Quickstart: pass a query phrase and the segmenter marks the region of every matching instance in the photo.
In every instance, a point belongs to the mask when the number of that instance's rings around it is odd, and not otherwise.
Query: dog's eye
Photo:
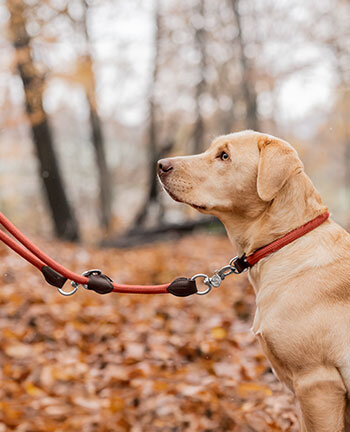
[[[229,155],[224,151],[222,152],[221,152],[220,156],[219,156],[221,160],[224,160],[222,161],[229,159]]]

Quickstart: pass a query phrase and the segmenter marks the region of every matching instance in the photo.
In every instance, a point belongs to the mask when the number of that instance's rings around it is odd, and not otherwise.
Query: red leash
[[[80,275],[69,270],[55,261],[43,252],[25,236],[0,212],[0,223],[19,243],[15,241],[6,233],[0,230],[0,240],[22,257],[40,270],[48,283],[58,288],[59,292],[64,295],[73,295],[80,284],[87,289],[103,294],[111,292],[149,294],[169,293],[182,297],[194,294],[206,294],[214,287],[218,287],[225,278],[231,274],[239,274],[246,270],[268,255],[276,251],[319,226],[329,217],[329,213],[325,212],[314,219],[288,233],[270,244],[259,249],[249,256],[236,257],[231,260],[229,265],[223,267],[211,277],[205,274],[198,274],[190,278],[180,277],[170,283],[159,285],[135,285],[117,284],[98,270],[90,270]],[[203,278],[203,282],[207,287],[206,291],[197,291],[196,280],[199,276]],[[62,291],[62,287],[68,279],[72,281],[73,290],[69,292]]]
[[[4,232],[0,230],[0,240],[25,259],[40,270],[44,275],[46,280],[51,284],[61,289],[67,279],[68,279],[80,285],[89,285],[89,277],[80,275],[69,270],[55,261],[43,252],[26,237],[0,212],[0,224],[24,246],[22,246],[16,242]],[[168,284],[144,286],[140,285],[132,285],[116,284],[110,280],[104,279],[105,289],[109,289],[108,292],[133,293],[151,294],[168,293],[167,288],[171,285]],[[95,274],[93,276],[105,276]]]

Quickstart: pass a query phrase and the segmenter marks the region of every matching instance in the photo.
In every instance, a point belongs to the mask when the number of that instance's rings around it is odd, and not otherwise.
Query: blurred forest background
[[[0,210],[58,261],[77,272],[98,267],[121,283],[163,283],[199,272],[212,272],[226,263],[235,254],[226,237],[197,231],[181,238],[168,236],[169,230],[185,233],[200,225],[213,231],[213,223],[188,207],[172,201],[158,186],[154,163],[162,156],[202,152],[215,136],[248,128],[277,135],[291,142],[298,149],[308,172],[337,221],[350,229],[350,6],[348,0],[218,0],[1,0],[0,5]],[[59,296],[54,288],[46,286],[39,273],[0,244],[0,431],[37,432],[149,432],[298,431],[294,397],[277,381],[250,331],[255,296],[244,275],[231,278],[208,296],[181,299],[170,296],[115,295],[102,296],[82,290],[69,299]],[[141,244],[155,238],[166,242]],[[102,249],[99,242],[115,248]]]
[[[137,227],[179,222],[197,217],[190,209],[172,202],[159,188],[155,174],[155,160],[164,155],[200,152],[207,147],[214,136],[248,128],[282,136],[297,147],[309,173],[339,222],[349,225],[350,179],[349,83],[350,77],[349,4],[346,0],[292,1],[223,0],[219,2],[200,0],[183,1],[41,0],[7,0],[0,4],[1,48],[0,77],[0,149],[1,209],[16,222],[39,234],[50,234],[52,228],[63,239],[73,240],[79,237],[88,241],[114,232],[125,233]]]

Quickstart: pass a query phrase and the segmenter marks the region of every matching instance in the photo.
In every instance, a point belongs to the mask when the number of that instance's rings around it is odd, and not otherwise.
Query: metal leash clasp
[[[191,280],[193,281],[199,278],[203,278],[203,283],[208,287],[205,290],[196,292],[197,295],[206,295],[211,291],[213,287],[216,288],[220,287],[223,280],[228,276],[232,274],[239,274],[243,272],[236,268],[235,263],[239,257],[237,256],[230,260],[229,264],[215,271],[213,275],[210,277],[206,274],[202,274],[202,273],[192,276]],[[249,269],[247,268],[242,271],[246,271]]]
[[[76,293],[76,292],[78,288],[79,284],[76,284],[76,286],[73,286],[73,282],[71,282],[71,284],[73,287],[74,288],[70,291],[69,292],[65,291],[61,288],[57,287],[58,292],[62,295],[65,296],[70,296]]]
[[[89,289],[88,288],[86,284],[80,284],[74,281],[71,281],[71,285],[73,288],[71,291],[67,292],[61,289],[62,288],[57,288],[60,294],[64,296],[70,296],[76,293],[77,290],[80,285],[84,287],[85,289]],[[98,269],[90,269],[92,270],[88,270],[82,273],[82,276],[87,277],[91,276],[92,275],[101,275],[102,273],[102,271]]]
[[[203,291],[197,291],[196,294],[199,295],[204,295],[209,293],[214,285],[212,283],[208,275],[204,274],[197,274],[191,277],[191,281],[193,281],[201,277],[203,278],[203,282],[206,286],[207,284],[207,289]]]
[[[202,277],[203,279],[203,283],[208,286],[206,290],[196,292],[197,295],[205,295],[209,293],[212,289],[213,287],[218,288],[221,284],[224,279],[227,275],[232,273],[233,272],[227,273],[229,269],[227,268],[231,266],[226,266],[221,269],[214,272],[214,273],[210,278],[208,275],[204,274],[198,274],[194,275],[191,279],[192,281],[196,279]]]

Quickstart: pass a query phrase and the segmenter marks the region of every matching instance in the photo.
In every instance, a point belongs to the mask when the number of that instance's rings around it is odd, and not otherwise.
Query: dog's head
[[[219,137],[213,141],[208,150],[201,154],[191,156],[163,159],[158,162],[158,175],[165,189],[174,200],[186,203],[204,213],[212,214],[219,217],[228,212],[247,218],[257,217],[275,197],[292,176],[302,170],[303,166],[295,150],[287,142],[271,136],[251,131],[246,131]]]

